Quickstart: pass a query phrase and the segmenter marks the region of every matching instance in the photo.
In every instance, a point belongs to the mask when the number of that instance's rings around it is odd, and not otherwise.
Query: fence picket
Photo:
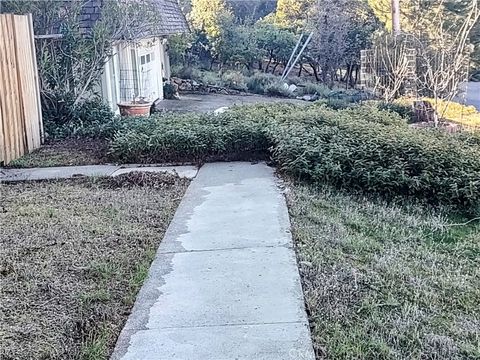
[[[31,19],[31,15],[0,14],[0,53],[0,162],[6,165],[11,161],[41,146],[42,121],[37,71]]]

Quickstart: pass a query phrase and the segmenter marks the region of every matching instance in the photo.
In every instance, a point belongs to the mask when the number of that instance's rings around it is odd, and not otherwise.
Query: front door
[[[159,77],[160,71],[159,61],[156,57],[155,50],[154,52],[155,47],[154,46],[150,47],[142,47],[138,49],[138,54],[137,63],[139,67],[139,96],[147,99],[151,101],[156,100],[160,95],[158,90],[159,86]]]

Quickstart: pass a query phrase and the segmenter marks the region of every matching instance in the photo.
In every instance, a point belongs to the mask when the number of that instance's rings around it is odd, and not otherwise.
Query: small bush
[[[184,79],[198,80],[201,76],[201,75],[200,71],[196,68],[189,66],[177,66],[173,67],[172,65],[172,76],[178,77]]]
[[[368,102],[363,104],[350,104],[350,106],[343,108],[338,114],[344,115],[348,115],[351,120],[359,122],[372,123],[387,125],[391,125],[401,127],[407,127],[408,123],[406,119],[404,118],[398,113],[384,110],[377,107],[373,104]]]
[[[230,70],[223,73],[221,78],[222,80],[223,86],[236,90],[241,91],[246,91],[248,90],[245,77],[241,72],[237,71]]]
[[[332,109],[337,110],[349,108],[353,104],[348,101],[344,99],[328,98],[326,99],[322,99],[318,100],[314,103],[316,107],[317,106],[325,106]]]
[[[177,94],[178,90],[176,85],[170,82],[164,82],[163,89],[163,94],[165,99],[174,99]]]
[[[389,102],[382,101],[378,102],[373,102],[377,104],[380,110],[384,110],[396,113],[410,122],[414,122],[414,113],[412,104],[405,103],[399,102]]]
[[[108,105],[98,98],[94,98],[85,101],[77,106],[71,105],[69,118],[67,120],[52,118],[45,119],[45,129],[48,137],[58,139],[71,137],[104,138],[116,130],[118,121]]]
[[[193,80],[195,80],[203,84],[209,85],[220,86],[223,84],[222,80],[219,74],[215,72],[209,71],[203,71],[199,73],[198,77]]]
[[[274,75],[263,73],[256,73],[247,79],[246,82],[247,88],[250,92],[258,94],[265,94],[268,86],[272,84],[279,78]]]
[[[277,81],[267,86],[265,90],[265,93],[270,96],[281,97],[294,97],[293,93],[289,91],[288,86],[287,87],[283,81]]]
[[[304,95],[317,95],[321,98],[328,98],[331,92],[331,90],[326,86],[322,84],[312,83],[313,82],[308,82],[303,84],[299,85],[297,92],[297,94],[301,96]]]

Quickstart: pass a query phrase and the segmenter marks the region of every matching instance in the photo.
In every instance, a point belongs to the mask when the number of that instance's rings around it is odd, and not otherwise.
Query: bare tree
[[[374,41],[372,49],[362,51],[362,80],[363,86],[374,94],[382,97],[385,101],[389,102],[402,95],[407,94],[411,94],[415,92],[416,53],[411,44],[410,37],[403,34],[398,36],[388,34],[377,37]]]
[[[447,26],[444,11],[440,10],[437,12],[435,21],[436,29],[428,38],[416,39],[418,58],[418,84],[420,93],[434,99],[434,106],[437,113],[442,117],[446,111],[449,104],[459,92],[459,85],[468,79],[468,68],[470,59],[471,47],[469,44],[469,37],[473,28],[480,18],[480,10],[478,4],[478,0],[472,0],[468,12],[461,23],[457,23],[453,25]],[[439,99],[445,100],[441,108]],[[457,29],[451,28],[455,25]]]

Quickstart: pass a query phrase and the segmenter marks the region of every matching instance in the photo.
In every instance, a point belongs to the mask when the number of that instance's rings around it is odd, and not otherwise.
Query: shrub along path
[[[284,198],[276,185],[272,169],[263,164],[252,165],[244,162],[206,164],[201,168],[186,193],[159,248],[148,277],[139,294],[132,313],[118,340],[112,359],[199,359],[258,359],[267,360],[290,359],[314,359],[301,285],[291,238],[287,209]]]

